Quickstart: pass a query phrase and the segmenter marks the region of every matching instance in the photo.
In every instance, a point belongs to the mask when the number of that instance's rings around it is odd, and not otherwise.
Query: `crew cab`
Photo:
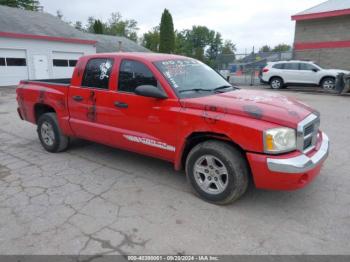
[[[241,90],[232,86],[220,75],[202,62],[186,57],[174,55],[146,53],[107,53],[81,57],[75,68],[72,79],[56,79],[29,81],[21,81],[17,89],[18,111],[20,118],[36,125],[39,138],[43,147],[50,152],[64,151],[69,145],[70,138],[76,137],[162,159],[173,163],[176,170],[185,169],[189,182],[196,193],[205,200],[219,204],[226,204],[234,201],[245,193],[250,181],[258,188],[276,190],[293,190],[304,187],[317,176],[328,154],[329,142],[327,135],[319,130],[320,116],[318,112],[310,107],[293,99],[271,92]]]
[[[335,88],[335,84],[336,78],[339,73],[350,73],[349,71],[338,69],[325,69],[313,62],[309,61],[291,60],[292,61],[287,61],[269,62],[261,71],[260,78],[263,83],[269,84],[271,88],[276,89],[287,87],[289,85],[296,85],[319,86],[325,90],[330,91]]]

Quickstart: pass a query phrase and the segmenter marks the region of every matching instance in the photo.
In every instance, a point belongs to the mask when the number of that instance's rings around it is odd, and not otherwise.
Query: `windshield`
[[[319,64],[315,63],[312,64],[317,65],[315,66],[319,67],[319,69],[323,69]]]
[[[218,91],[223,92],[223,90],[232,91],[233,87],[220,75],[210,67],[199,61],[192,59],[178,59],[174,60],[170,60],[155,62],[156,67],[160,70],[167,80],[172,87],[180,97],[184,97],[208,95],[212,94]]]

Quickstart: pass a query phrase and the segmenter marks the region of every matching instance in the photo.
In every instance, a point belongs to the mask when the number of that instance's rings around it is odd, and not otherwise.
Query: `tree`
[[[202,61],[206,63],[212,67],[217,67],[221,60],[230,60],[229,62],[233,61],[235,57],[234,53],[236,50],[235,45],[230,41],[226,41],[223,43],[222,35],[220,33],[210,29],[204,26],[193,26],[192,29],[188,29],[176,32],[175,47],[175,53],[195,58]],[[222,54],[229,54],[229,56],[225,56]],[[220,59],[217,58],[220,56]]]
[[[160,28],[159,39],[159,51],[163,53],[173,53],[175,49],[175,35],[173,21],[172,17],[170,13],[167,9],[164,9],[164,11],[161,18]]]
[[[93,33],[96,34],[103,34],[104,30],[104,26],[102,22],[100,21],[102,20],[95,20],[93,26]]]
[[[143,46],[152,51],[157,52],[159,51],[159,27],[154,27],[153,29],[145,33],[144,34],[142,38],[142,42],[141,42]]]
[[[214,32],[215,36],[211,37],[209,45],[209,47],[207,50],[207,56],[209,60],[213,61],[216,59],[222,48],[223,42],[221,34],[218,32]]]
[[[224,54],[234,54],[236,50],[236,48],[235,44],[233,44],[231,40],[226,40],[222,48],[221,53]]]
[[[290,51],[292,49],[290,45],[285,44],[281,43],[283,44],[280,44],[274,47],[272,51],[275,52],[283,52]]]
[[[122,16],[119,12],[116,12],[112,13],[110,18],[106,24],[105,27],[105,33],[109,35],[123,36],[128,38],[134,41],[137,41],[137,32],[139,29],[137,26],[137,21],[133,19],[128,19],[122,20]]]
[[[63,18],[63,14],[61,10],[56,10],[56,17],[60,19],[61,21]]]
[[[84,29],[81,21],[76,21],[73,26],[75,26],[73,27],[81,31],[84,31]]]
[[[96,19],[92,16],[89,16],[87,22],[87,24],[85,26],[85,30],[90,33],[94,33],[93,28],[94,23]]]
[[[218,67],[222,67],[227,68],[227,67],[230,63],[234,62],[236,58],[235,56],[236,48],[235,44],[233,44],[231,40],[225,40],[225,41],[221,49],[221,52],[218,54],[215,65]]]
[[[259,50],[259,52],[263,52],[261,53],[267,52],[271,52],[271,47],[267,45],[262,46]]]
[[[12,7],[24,9],[26,10],[37,11],[41,10],[40,2],[36,0],[0,0],[0,5],[4,5]]]

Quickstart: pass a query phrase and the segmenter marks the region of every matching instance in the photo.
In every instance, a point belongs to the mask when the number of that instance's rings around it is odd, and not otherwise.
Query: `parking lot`
[[[209,254],[350,254],[350,98],[320,93],[307,93],[284,90],[283,94],[294,96],[321,111],[321,128],[329,135],[331,142],[331,153],[319,177],[305,189],[293,192],[278,192],[250,189],[242,199],[230,206],[217,206],[204,202],[192,194],[183,172],[175,172],[171,164],[147,157],[80,140],[75,141],[66,153],[50,154],[43,150],[37,138],[35,126],[20,120],[17,114],[14,88],[0,88],[0,254],[7,254]]]

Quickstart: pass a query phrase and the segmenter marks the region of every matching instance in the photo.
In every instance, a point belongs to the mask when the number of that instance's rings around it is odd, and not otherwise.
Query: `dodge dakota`
[[[272,92],[242,90],[231,85],[220,75],[202,62],[182,56],[150,53],[110,53],[84,56],[79,59],[71,79],[52,79],[20,82],[17,90],[18,112],[21,119],[37,125],[38,136],[43,147],[50,152],[60,152],[66,150],[72,137],[80,138],[162,159],[173,163],[176,170],[184,169],[194,192],[206,201],[218,204],[226,204],[235,201],[245,193],[249,183],[260,189],[283,190],[295,190],[303,187],[312,181],[320,172],[321,167],[328,155],[329,149],[329,138],[319,129],[320,121],[320,114],[309,106],[294,99]]]

